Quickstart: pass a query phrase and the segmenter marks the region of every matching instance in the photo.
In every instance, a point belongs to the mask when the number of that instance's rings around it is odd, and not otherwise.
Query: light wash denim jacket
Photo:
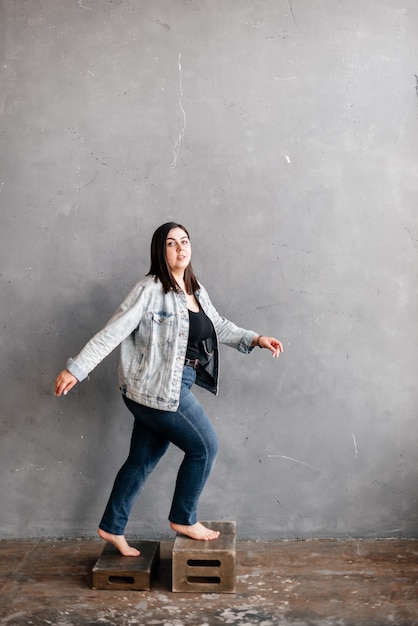
[[[183,370],[187,347],[189,330],[189,317],[184,293],[171,291],[165,294],[160,281],[150,275],[136,284],[109,321],[84,347],[76,357],[68,360],[66,368],[80,381],[84,380],[95,367],[120,344],[119,379],[120,390],[129,398],[138,403],[161,410],[174,411],[178,408]],[[257,333],[243,329],[219,315],[210,300],[206,290],[201,284],[195,295],[201,307],[213,324],[214,332],[206,342],[201,357],[202,367],[197,370],[196,383],[217,395],[219,384],[219,366],[218,341],[245,353],[252,352],[251,344]]]

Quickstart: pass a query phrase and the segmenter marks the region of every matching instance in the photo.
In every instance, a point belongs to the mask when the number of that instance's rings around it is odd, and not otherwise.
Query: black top
[[[199,358],[200,348],[200,344],[212,334],[212,323],[201,308],[199,312],[188,311],[189,315],[189,334],[186,358],[191,359],[195,359]]]

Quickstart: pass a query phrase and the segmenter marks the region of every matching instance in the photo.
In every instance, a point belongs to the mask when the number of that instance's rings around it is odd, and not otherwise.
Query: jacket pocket
[[[132,361],[130,369],[130,374],[129,378],[130,378],[137,381],[141,379],[142,369],[143,371],[144,354],[142,353],[136,353],[134,358]]]
[[[165,312],[157,312],[159,313],[153,312],[151,315],[152,324],[151,325],[152,343],[155,345],[164,346],[168,343],[171,343],[173,339],[174,319],[174,314]]]

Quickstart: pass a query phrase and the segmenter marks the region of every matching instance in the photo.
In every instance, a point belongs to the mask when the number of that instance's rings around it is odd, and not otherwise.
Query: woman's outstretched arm
[[[258,347],[263,348],[269,349],[272,353],[272,357],[278,358],[281,352],[283,352],[283,348],[282,343],[278,340],[272,337],[267,337],[262,335],[258,335],[260,336],[254,338],[252,343],[252,347],[260,346]]]

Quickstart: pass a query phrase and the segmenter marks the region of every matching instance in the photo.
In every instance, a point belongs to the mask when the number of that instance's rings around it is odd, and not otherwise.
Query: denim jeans
[[[124,397],[124,401],[134,417],[134,423],[129,454],[127,459],[117,474],[112,491],[100,524],[101,529],[116,535],[123,534],[131,511],[148,477],[168,448],[171,442],[184,452],[184,457],[179,469],[169,517],[170,522],[183,525],[194,525],[197,521],[197,509],[200,496],[214,464],[218,449],[217,437],[208,419],[199,403],[190,389],[195,381],[196,373],[192,367],[184,366],[179,406],[176,412],[164,411],[144,406]]]

